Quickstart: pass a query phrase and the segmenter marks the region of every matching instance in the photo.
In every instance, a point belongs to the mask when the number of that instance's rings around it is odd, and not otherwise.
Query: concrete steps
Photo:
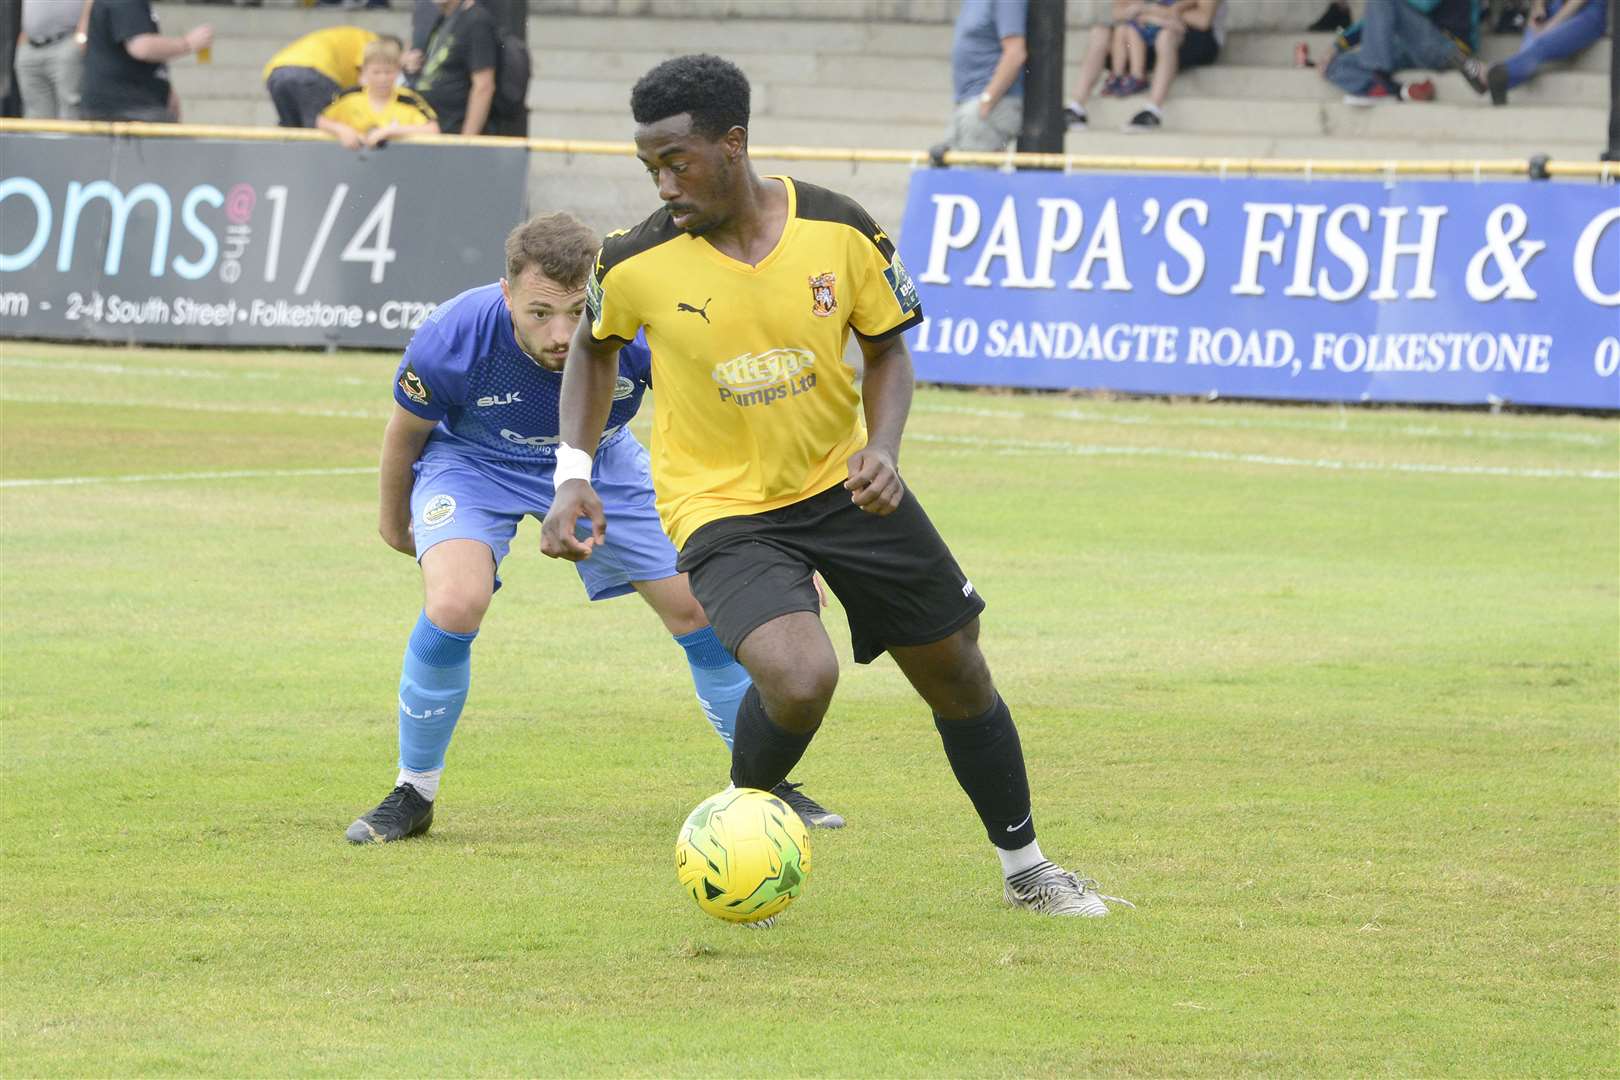
[[[1157,133],[1135,137],[1118,153],[1211,156],[1305,155],[1296,147],[1313,144],[1312,155],[1342,158],[1504,157],[1573,150],[1586,157],[1605,138],[1607,118],[1604,110],[1529,106],[1497,111],[1475,105],[1390,105],[1361,110],[1335,102],[1244,101],[1173,98],[1167,109],[1165,127]],[[873,149],[925,149],[945,137],[943,119],[903,118],[838,119],[838,112],[820,114],[801,97],[782,96],[787,115],[773,109],[755,115],[750,131],[754,144],[764,146],[844,146]],[[588,101],[567,109],[531,109],[531,135],[548,138],[629,141],[634,130],[624,107],[588,112]],[[267,97],[225,98],[185,95],[184,117],[192,123],[273,125],[276,117]],[[1142,98],[1102,99],[1092,102],[1090,130],[1070,132],[1066,148],[1075,153],[1113,153],[1099,149],[1101,136],[1117,133],[1144,103]]]
[[[745,70],[769,74],[755,85],[755,110],[765,112],[784,86],[810,101],[826,94],[882,95],[885,106],[916,116],[924,110],[936,117],[949,93],[949,67],[935,60],[908,58],[878,61],[863,56],[803,54],[776,57],[743,53],[733,57]],[[581,98],[624,105],[634,81],[653,65],[678,53],[637,52],[596,56],[549,48],[535,51],[535,79],[530,92],[531,104],[554,111],[568,108]],[[1175,96],[1259,100],[1284,92],[1289,102],[1339,101],[1343,93],[1320,77],[1320,70],[1223,63],[1182,73],[1175,84]],[[181,90],[195,96],[252,98],[264,93],[259,71],[280,42],[267,42],[242,61],[201,65],[181,61],[172,67]],[[1561,105],[1604,109],[1607,95],[1607,72],[1578,69],[1548,70],[1513,93],[1513,109],[1523,105]],[[1434,75],[1447,104],[1489,104],[1471,92],[1457,75]],[[1080,68],[1070,64],[1068,84],[1072,89]]]
[[[956,0],[534,0],[528,32],[537,75],[529,93],[534,136],[628,142],[634,128],[627,111],[630,87],[649,67],[683,52],[721,50],[749,72],[755,85],[753,144],[924,150],[943,138],[950,110],[949,50]],[[1354,109],[1315,70],[1293,68],[1294,45],[1302,40],[1319,60],[1327,59],[1332,37],[1297,31],[1320,8],[1277,0],[1231,0],[1230,34],[1220,64],[1182,74],[1174,87],[1161,132],[1129,136],[1119,130],[1145,100],[1093,98],[1091,129],[1068,134],[1068,151],[1097,155],[1461,160],[1529,156],[1590,159],[1605,139],[1607,120],[1607,41],[1514,92],[1510,107],[1494,109],[1454,74],[1437,75],[1438,101]],[[185,59],[171,66],[188,121],[269,126],[276,121],[258,73],[270,55],[293,38],[323,25],[353,24],[406,36],[409,25],[408,0],[382,12],[281,6],[253,9],[160,3],[160,18],[167,33],[210,21],[218,33],[212,66]],[[603,229],[637,221],[656,205],[656,194],[637,165],[627,157],[533,155],[529,196],[534,207],[567,207]],[[760,165],[846,191],[895,228],[904,204],[906,167],[770,161]],[[1108,0],[1069,0],[1068,85],[1073,86],[1095,12]],[[1502,59],[1518,48],[1517,37],[1486,37],[1485,58]]]
[[[818,24],[836,22],[950,26],[961,0],[527,0],[533,18],[601,18],[625,20],[748,20]],[[298,0],[265,0],[263,7],[241,10],[230,19],[233,26],[273,35],[295,35],[313,19],[359,22],[390,17],[388,11],[347,12],[325,7],[307,8]],[[1288,32],[1308,23],[1321,10],[1280,0],[1234,0],[1226,22],[1233,31],[1272,30]],[[1111,0],[1067,0],[1067,24],[1072,28],[1085,28],[1107,17]],[[159,3],[159,11],[185,11],[187,5],[169,2]],[[397,7],[408,8],[408,0],[401,0]]]

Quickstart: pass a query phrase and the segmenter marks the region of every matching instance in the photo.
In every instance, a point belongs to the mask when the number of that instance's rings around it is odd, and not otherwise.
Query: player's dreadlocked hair
[[[693,131],[712,139],[718,138],[734,127],[747,127],[750,113],[750,86],[747,78],[736,65],[720,57],[708,54],[689,54],[660,63],[645,74],[634,86],[631,97],[632,115],[637,124],[649,124],[683,113],[691,113]]]
[[[593,265],[599,244],[598,236],[579,220],[564,211],[538,214],[509,232],[505,247],[508,281],[515,281],[530,264],[560,286],[569,289],[583,287]]]

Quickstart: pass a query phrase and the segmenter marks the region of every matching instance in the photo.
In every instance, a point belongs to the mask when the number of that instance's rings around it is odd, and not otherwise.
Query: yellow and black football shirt
[[[341,88],[356,84],[364,48],[380,36],[371,30],[353,26],[334,26],[306,34],[274,54],[263,69],[262,77],[267,79],[272,71],[279,67],[305,67],[313,69],[328,77]]]
[[[607,237],[586,290],[594,337],[631,340],[643,326],[651,349],[655,410],[651,452],[658,512],[677,549],[703,524],[726,517],[762,512],[801,501],[848,479],[847,460],[865,445],[866,432],[853,370],[843,359],[850,330],[875,341],[897,334],[921,321],[921,307],[914,286],[886,233],[851,198],[785,177],[769,177],[786,184],[788,217],[777,246],[755,267],[723,255],[705,239],[682,233],[662,208],[636,227]]]
[[[375,128],[395,124],[407,127],[420,126],[436,119],[434,112],[424,99],[409,89],[396,87],[389,102],[380,110],[373,106],[365,89],[356,87],[343,92],[321,113],[322,117],[342,123],[363,134]]]

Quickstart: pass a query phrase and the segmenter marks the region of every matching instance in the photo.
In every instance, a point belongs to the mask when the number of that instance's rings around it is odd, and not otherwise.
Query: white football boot
[[[1135,908],[1134,904],[1119,898],[1100,894],[1096,880],[1080,878],[1048,861],[1038,864],[1005,880],[1004,899],[1009,905],[1052,916],[1104,917],[1110,914],[1109,903]]]

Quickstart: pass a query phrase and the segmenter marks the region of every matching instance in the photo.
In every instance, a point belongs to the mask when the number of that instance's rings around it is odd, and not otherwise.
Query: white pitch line
[[[1149,457],[1341,471],[1374,472],[1539,479],[1620,479],[1620,472],[1593,470],[1539,469],[1484,466],[1460,466],[1399,462],[1390,463],[1294,458],[1269,455],[1189,450],[1177,448],[1097,445],[1061,442],[979,438],[912,433],[906,437],[913,442],[995,451],[1005,455],[1057,454],[1090,457]],[[375,466],[315,469],[249,470],[0,480],[0,488],[91,485],[95,484],[365,475],[377,472]]]
[[[1321,458],[1314,459],[1153,446],[1115,446],[1095,444],[937,435],[926,433],[908,433],[905,438],[911,441],[992,450],[1007,455],[1029,455],[1052,454],[1089,457],[1147,457],[1316,469],[1332,471],[1379,472],[1542,479],[1579,479],[1612,480],[1620,479],[1618,471],[1492,466],[1464,466],[1403,462],[1363,462]]]
[[[0,402],[128,409],[147,408],[210,413],[382,420],[387,419],[389,413],[367,410],[344,410],[278,406],[142,400],[135,399],[103,400],[55,395],[24,395],[0,394]]]
[[[255,470],[235,470],[200,472],[15,479],[0,480],[0,488],[44,487],[49,486],[77,486],[103,484],[213,480],[347,476],[373,474],[378,471],[377,466],[361,467]]]
[[[249,380],[314,379],[346,385],[379,385],[378,380],[310,371],[290,372],[225,369],[218,370],[143,366],[101,362],[69,361],[46,361],[12,357],[0,357],[0,366],[48,370],[81,371],[93,373],[124,376],[178,378],[211,380],[244,379]]]
[[[1140,415],[1114,415],[1074,409],[1063,409],[1050,412],[1002,408],[943,405],[921,403],[913,406],[913,412],[962,415],[1013,420],[1048,419],[1119,426],[1197,427],[1236,430],[1281,430],[1378,436],[1389,435],[1510,441],[1550,441],[1592,446],[1608,445],[1615,440],[1602,435],[1579,432],[1489,430],[1469,427],[1450,429],[1432,425],[1405,425],[1383,428],[1359,422],[1350,424],[1346,413],[1337,420],[1319,423],[1297,420],[1278,420],[1229,417],[1160,417]]]

